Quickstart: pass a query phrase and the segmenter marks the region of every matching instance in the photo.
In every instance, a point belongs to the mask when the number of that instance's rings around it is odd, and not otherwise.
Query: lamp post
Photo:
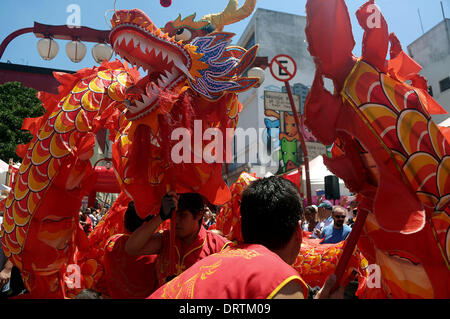
[[[256,87],[260,87],[264,81],[265,79],[265,72],[262,68],[258,67],[254,67],[250,69],[249,70],[247,74],[250,77],[258,78],[259,80],[258,85],[254,86]]]
[[[81,61],[85,57],[86,51],[86,46],[80,41],[98,43],[92,50],[92,54],[97,63],[101,63],[106,59],[110,59],[113,53],[113,49],[108,45],[109,41],[109,30],[98,30],[86,27],[79,27],[75,28],[65,25],[57,26],[42,24],[35,22],[33,27],[29,28],[25,28],[15,31],[6,37],[0,45],[0,60],[10,42],[18,36],[29,33],[34,33],[35,37],[40,39],[37,45],[39,53],[44,60],[51,60],[56,56],[59,50],[59,47],[55,39],[72,41],[66,45],[66,52],[70,60],[76,63]]]

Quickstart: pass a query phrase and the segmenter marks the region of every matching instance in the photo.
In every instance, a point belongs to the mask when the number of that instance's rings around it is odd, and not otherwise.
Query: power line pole
[[[444,23],[446,31],[448,43],[448,47],[449,53],[450,55],[450,35],[447,20],[445,16],[445,13],[443,3],[444,2],[440,1],[441,7],[443,18]]]
[[[421,27],[422,31],[422,34],[426,33],[424,31],[424,29],[421,16],[420,11],[420,9],[418,9],[418,14]]]

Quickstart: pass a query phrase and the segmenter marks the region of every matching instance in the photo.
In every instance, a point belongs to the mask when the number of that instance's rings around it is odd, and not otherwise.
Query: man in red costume
[[[178,195],[173,192],[169,192],[163,199],[159,215],[155,216],[152,220],[144,224],[133,233],[126,244],[126,252],[134,256],[158,254],[156,264],[156,274],[158,282],[158,287],[164,284],[206,256],[219,252],[230,243],[227,239],[215,233],[206,230],[202,225],[203,216],[205,208],[203,200],[200,194],[196,193],[187,193]],[[176,260],[175,273],[171,272],[170,261],[170,231],[168,230],[154,234],[163,221],[169,219],[174,211],[176,212],[175,241]]]
[[[244,243],[233,247],[229,247],[221,252],[207,257],[198,262],[170,282],[161,287],[148,298],[153,299],[212,299],[249,299],[272,298],[308,298],[309,288],[300,277],[297,271],[290,266],[295,260],[299,252],[302,239],[301,220],[302,208],[299,194],[293,183],[282,178],[273,176],[255,181],[244,191],[240,208],[242,220],[242,232]],[[325,288],[318,293],[319,297],[327,297],[329,292],[329,286],[332,280],[328,280]],[[338,291],[342,295],[342,288]]]
[[[105,247],[104,266],[108,289],[110,296],[114,299],[140,299],[144,298],[154,291],[156,287],[155,268],[156,255],[135,257],[130,255],[125,252],[125,246],[129,238],[131,233],[141,226],[144,221],[137,214],[132,200],[129,204],[124,216],[124,226],[126,233],[112,236],[108,241]]]

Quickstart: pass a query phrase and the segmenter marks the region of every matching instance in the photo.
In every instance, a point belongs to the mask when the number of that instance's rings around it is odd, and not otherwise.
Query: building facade
[[[239,95],[239,99],[243,105],[243,109],[240,115],[238,127],[232,144],[233,162],[224,168],[224,177],[229,185],[235,181],[243,171],[255,173],[258,177],[262,177],[269,173],[276,174],[281,174],[296,168],[303,163],[303,155],[294,117],[291,111],[285,83],[275,79],[270,72],[270,67],[265,70],[265,81],[260,87],[252,89]],[[309,53],[305,32],[306,22],[306,17],[298,15],[258,8],[255,12],[237,44],[248,49],[255,44],[259,44],[258,57],[267,57],[270,62],[275,56],[282,54],[292,57],[297,65],[297,71],[295,77],[289,82],[294,95],[299,115],[303,112],[304,104],[315,75],[315,65]],[[307,143],[310,160],[326,152],[326,147],[317,142],[313,136],[305,129],[304,136]]]
[[[429,92],[438,103],[450,114],[450,19],[445,19],[408,46],[408,52],[411,57],[423,67],[421,74],[428,80]],[[438,124],[449,118],[449,114],[432,115],[433,120]]]

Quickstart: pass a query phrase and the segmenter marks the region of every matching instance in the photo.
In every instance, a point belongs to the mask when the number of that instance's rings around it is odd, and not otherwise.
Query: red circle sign
[[[278,80],[282,82],[286,82],[291,80],[295,77],[297,70],[297,65],[293,58],[287,55],[281,54],[276,56],[271,60],[270,65],[270,71],[273,77]]]

